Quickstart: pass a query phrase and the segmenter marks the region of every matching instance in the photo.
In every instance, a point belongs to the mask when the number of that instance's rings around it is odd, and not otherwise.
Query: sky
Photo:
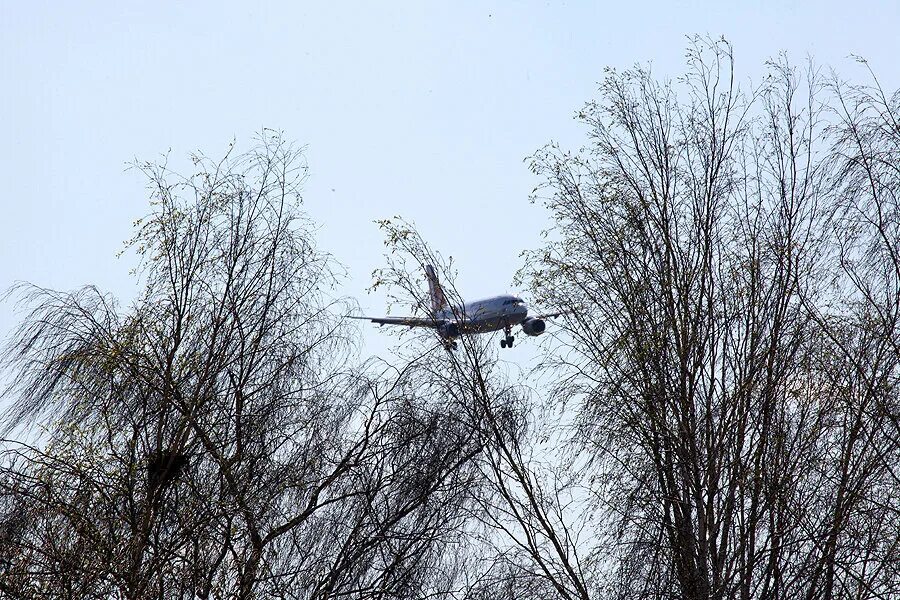
[[[647,62],[662,79],[682,73],[688,35],[725,36],[734,46],[738,81],[760,80],[765,60],[784,50],[797,63],[809,56],[851,80],[864,81],[865,73],[848,55],[864,55],[888,91],[900,88],[900,2],[773,1],[489,2],[266,2],[212,2],[0,2],[0,290],[22,280],[63,291],[92,283],[128,302],[135,294],[132,256],[115,257],[131,233],[132,222],[148,212],[146,182],[128,163],[170,155],[170,165],[186,164],[191,151],[221,157],[232,140],[245,149],[263,127],[282,130],[286,138],[306,147],[309,175],[304,194],[305,207],[319,226],[318,243],[345,266],[349,275],[339,292],[357,299],[365,314],[385,315],[385,296],[366,292],[373,270],[384,264],[383,236],[373,220],[399,215],[414,223],[436,251],[455,260],[458,288],[467,298],[517,291],[511,283],[523,250],[540,246],[540,231],[549,225],[544,209],[527,201],[537,181],[527,168],[527,157],[552,140],[575,149],[587,140],[573,113],[594,97],[605,67],[625,68]],[[375,327],[362,330],[368,349],[382,354],[396,341]],[[20,318],[9,301],[0,304],[0,337],[5,337]],[[536,346],[521,343],[503,356],[508,360],[535,360]]]

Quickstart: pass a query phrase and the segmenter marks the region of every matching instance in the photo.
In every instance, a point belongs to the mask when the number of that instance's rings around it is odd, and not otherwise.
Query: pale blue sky
[[[123,2],[3,2],[0,6],[0,178],[0,288],[22,279],[61,290],[92,282],[128,300],[133,291],[128,274],[132,261],[114,258],[131,231],[131,221],[147,212],[144,182],[138,173],[123,169],[132,158],[150,159],[171,149],[175,165],[197,148],[218,157],[234,136],[245,148],[262,126],[284,130],[287,137],[307,146],[310,175],[305,196],[309,212],[321,224],[320,245],[348,267],[352,277],[345,288],[369,314],[384,314],[384,297],[366,295],[370,272],[382,264],[382,236],[372,220],[399,214],[415,222],[437,250],[456,259],[461,290],[469,297],[508,291],[521,249],[538,245],[544,211],[526,201],[535,182],[522,159],[552,139],[574,147],[585,139],[571,115],[594,94],[604,66],[625,67],[648,60],[662,77],[681,73],[687,34],[724,35],[734,43],[739,79],[760,78],[764,59],[784,49],[799,63],[808,53],[851,79],[861,80],[865,73],[846,56],[864,54],[889,91],[900,87],[899,2],[682,1],[645,2],[507,2],[271,3],[260,9],[248,2],[127,3]],[[8,304],[0,306],[0,335],[5,335],[15,322]],[[365,331],[367,339],[381,335],[378,329]]]

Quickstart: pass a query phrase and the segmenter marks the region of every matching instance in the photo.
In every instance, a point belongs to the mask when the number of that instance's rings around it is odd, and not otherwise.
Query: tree
[[[40,423],[45,431],[33,445],[7,440],[0,465],[2,590],[7,597],[238,598],[407,597],[443,584],[432,568],[461,527],[479,439],[448,416],[432,410],[410,382],[414,364],[385,374],[352,365],[353,337],[344,320],[348,303],[329,299],[334,273],[329,257],[313,247],[298,195],[306,171],[300,153],[273,132],[265,132],[254,150],[216,162],[194,156],[195,175],[181,178],[157,163],[140,165],[150,182],[153,209],[130,242],[142,258],[143,295],[126,310],[92,287],[66,294],[24,285],[18,292],[30,311],[5,352],[5,366],[16,373],[7,428]]]
[[[436,355],[433,359],[422,362],[415,375],[418,389],[434,390],[444,410],[465,422],[463,427],[479,436],[482,451],[472,458],[479,472],[470,491],[469,522],[465,528],[466,552],[472,559],[463,562],[455,572],[457,595],[465,599],[540,597],[587,600],[590,596],[589,573],[591,569],[589,535],[580,535],[587,524],[577,502],[582,491],[551,457],[540,456],[548,444],[541,445],[537,438],[550,436],[536,417],[533,408],[542,399],[525,384],[512,383],[497,359],[496,349],[489,336],[465,335],[459,338],[457,350],[447,352],[444,344],[434,345],[434,332],[424,334],[424,344],[404,344],[408,352]],[[385,267],[375,271],[373,288],[387,287],[392,303],[412,303],[412,310],[427,315],[431,310],[424,283],[409,274],[421,274],[427,265],[437,265],[450,308],[462,319],[463,298],[455,287],[452,267],[430,248],[412,224],[397,218],[380,221],[388,249]]]
[[[600,88],[601,99],[588,104],[578,117],[590,128],[590,145],[574,155],[551,145],[533,157],[532,167],[545,181],[545,203],[556,221],[546,248],[530,254],[524,274],[541,302],[570,309],[556,355],[547,368],[560,369],[557,402],[579,401],[578,440],[593,459],[587,472],[604,533],[605,593],[614,597],[754,598],[887,597],[900,585],[894,563],[897,545],[896,479],[889,468],[897,460],[896,433],[888,428],[893,400],[894,357],[887,357],[886,326],[861,328],[878,302],[859,303],[860,292],[882,290],[883,281],[847,267],[861,253],[850,249],[862,222],[834,209],[846,205],[848,181],[834,173],[859,172],[860,156],[881,157],[884,172],[895,162],[857,142],[856,159],[846,153],[860,114],[849,111],[838,121],[824,79],[811,67],[805,78],[784,59],[771,63],[768,80],[746,95],[735,84],[728,42],[697,40],[688,51],[688,72],[678,85],[657,82],[647,70],[609,71]],[[893,110],[883,102],[863,112],[886,120]],[[841,294],[854,281],[857,294]],[[835,277],[842,264],[846,278]]]

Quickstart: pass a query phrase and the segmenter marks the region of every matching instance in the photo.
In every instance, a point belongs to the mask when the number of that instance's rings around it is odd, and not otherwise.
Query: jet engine
[[[445,339],[450,339],[458,337],[460,333],[458,324],[451,322],[446,322],[438,327],[438,332],[441,337]]]
[[[522,321],[521,325],[524,333],[530,336],[537,336],[545,332],[546,326],[544,320],[536,318],[530,317]]]

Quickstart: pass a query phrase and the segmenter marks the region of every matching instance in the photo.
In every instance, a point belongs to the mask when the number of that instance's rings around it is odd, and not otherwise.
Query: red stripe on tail
[[[425,269],[427,280],[428,278],[429,289],[432,311],[437,312],[447,307],[448,303],[446,297],[433,268],[431,265],[427,265]]]

